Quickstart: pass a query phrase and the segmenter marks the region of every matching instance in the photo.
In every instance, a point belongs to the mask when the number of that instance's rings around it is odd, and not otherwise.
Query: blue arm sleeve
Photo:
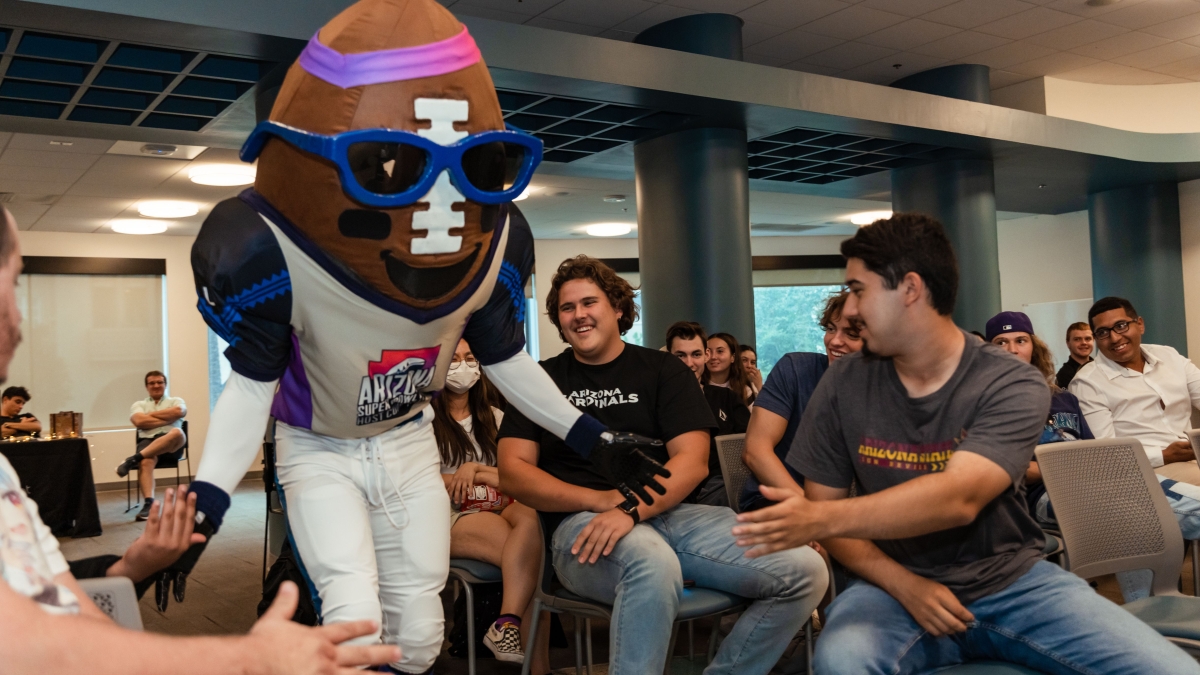
[[[510,205],[507,225],[508,237],[500,270],[493,292],[486,305],[472,315],[466,326],[463,336],[471,346],[472,351],[482,365],[492,365],[505,361],[525,348],[526,299],[524,289],[534,266],[534,251],[532,234],[525,218],[516,207]]]

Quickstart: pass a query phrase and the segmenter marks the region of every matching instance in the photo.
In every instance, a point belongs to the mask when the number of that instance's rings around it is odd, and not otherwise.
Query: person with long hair
[[[736,338],[728,333],[713,333],[708,340],[709,358],[703,384],[728,388],[733,392],[739,403],[748,406],[752,405],[759,390],[752,386],[742,361],[738,356],[740,346]]]
[[[751,388],[756,392],[761,391],[764,381],[762,374],[758,367],[758,359],[756,350],[753,345],[743,344],[739,346],[738,355],[745,371]]]
[[[501,567],[503,582],[501,614],[488,630],[483,642],[501,662],[522,663],[528,638],[522,639],[521,626],[532,620],[532,600],[541,567],[542,543],[536,512],[527,506],[513,501],[501,493],[497,461],[497,433],[504,414],[491,403],[498,399],[465,340],[460,340],[453,356],[443,392],[432,401],[434,433],[441,458],[441,474],[451,500],[451,557],[479,560]],[[548,639],[543,635],[533,661],[533,673],[538,674],[549,672]]]

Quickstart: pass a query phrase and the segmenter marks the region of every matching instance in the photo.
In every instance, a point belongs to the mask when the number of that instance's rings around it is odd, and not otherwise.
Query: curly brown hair
[[[550,321],[558,330],[560,339],[567,342],[558,318],[559,294],[561,287],[568,281],[583,279],[593,282],[605,295],[613,308],[621,313],[618,323],[619,332],[623,335],[633,326],[638,317],[638,310],[634,300],[636,289],[620,276],[610,267],[598,259],[583,254],[562,261],[552,280],[545,307]]]
[[[1057,389],[1056,380],[1056,374],[1053,354],[1047,345],[1036,335],[1030,334],[1033,346],[1031,364],[1036,367],[1046,380],[1051,389]]]
[[[828,298],[824,307],[819,323],[822,328],[832,328],[840,318],[848,296],[848,291],[842,290]]]

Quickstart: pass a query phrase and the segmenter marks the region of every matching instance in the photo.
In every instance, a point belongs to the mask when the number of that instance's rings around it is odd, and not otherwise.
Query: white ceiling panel
[[[63,195],[49,210],[46,216],[69,219],[94,218],[105,220],[115,217],[128,209],[136,200],[116,199],[101,197],[83,197],[68,195]]]
[[[5,149],[37,150],[49,152],[95,154],[103,154],[113,145],[114,141],[101,139],[96,139],[61,136],[50,136],[31,134],[18,133],[13,135]]]
[[[887,57],[843,72],[839,76],[876,84],[889,84],[899,78],[918,73],[928,69],[947,64],[945,60],[934,57],[908,52],[894,53]]]
[[[1145,33],[1135,31],[1131,31],[1082,46],[1070,49],[1072,52],[1106,61],[1110,61],[1119,57],[1170,43],[1167,39]]]
[[[1200,5],[1192,0],[1148,0],[1144,2],[1120,7],[1099,17],[1098,20],[1122,26],[1134,30],[1167,22],[1200,12]]]
[[[900,2],[896,0],[864,0],[861,5],[900,14],[911,17],[918,17],[940,8],[953,4],[959,0],[907,0]]]
[[[1174,40],[1179,40],[1200,35],[1200,13],[1195,13],[1190,15],[1139,29],[1143,32]]]
[[[791,29],[849,7],[850,3],[837,0],[766,0],[739,13],[742,18],[749,21],[781,26],[785,29]]]
[[[0,165],[13,165],[27,167],[84,170],[90,167],[99,159],[100,155],[58,152],[49,152],[41,150],[25,150],[12,148],[4,151],[0,156]]]
[[[512,23],[523,23],[534,17],[529,15],[482,6],[464,0],[460,0],[452,7],[455,14],[470,16]]]
[[[688,8],[699,12],[736,14],[758,4],[762,0],[667,0],[667,4]]]
[[[1005,69],[1013,65],[1053,54],[1056,50],[1021,42],[1012,42],[959,60],[963,63],[983,64],[996,69]]]
[[[1063,75],[1069,79],[1080,81],[1107,84],[1126,84],[1130,85],[1151,84],[1166,84],[1186,81],[1184,79],[1109,62],[1102,62],[1069,71]]]
[[[0,164],[0,185],[10,180],[19,180],[69,184],[74,182],[84,173],[85,169],[59,168],[27,166],[21,166],[10,164]]]
[[[902,22],[906,20],[904,16],[859,5],[855,5],[803,25],[804,31],[846,40],[852,40]]]
[[[153,188],[185,167],[189,162],[177,160],[116,155],[104,155],[78,181],[77,186],[106,185],[144,189]]]
[[[1057,52],[1046,56],[1010,66],[1008,70],[1019,74],[1031,76],[1045,76],[1053,73],[1066,72],[1094,64],[1099,62],[1098,60],[1069,52]]]
[[[1191,80],[1200,79],[1200,57],[1193,57],[1156,67],[1155,71],[1161,73]]]
[[[1116,63],[1142,69],[1152,70],[1163,65],[1200,55],[1200,47],[1180,42],[1173,42],[1124,56],[1112,59]]]
[[[12,215],[16,222],[19,230],[26,230],[30,229],[49,207],[44,205],[16,202],[12,202],[4,205]]]
[[[776,24],[761,23],[749,21],[745,21],[742,28],[743,42],[744,46],[751,46],[782,33],[789,29]]]
[[[9,192],[28,195],[60,195],[66,192],[70,187],[71,183],[60,183],[25,180],[6,180],[0,180],[0,192]]]
[[[975,27],[976,31],[1015,40],[1025,39],[1056,28],[1060,28],[1081,21],[1080,17],[1043,7],[1033,7],[1035,8]]]
[[[910,19],[878,31],[862,36],[857,41],[897,50],[906,50],[938,40],[959,32],[956,28],[920,19]]]
[[[885,58],[899,53],[895,50],[856,42],[847,42],[829,49],[803,58],[804,62],[832,68],[845,67],[853,68]]]
[[[991,69],[989,74],[990,86],[992,90],[994,90],[1022,82],[1033,78],[1035,76],[1031,76],[1006,70]]]
[[[1091,19],[1084,19],[1075,23],[1063,26],[1028,38],[1029,42],[1054,49],[1067,50],[1109,38],[1127,32],[1123,28]]]
[[[963,31],[938,40],[912,48],[909,51],[950,60],[958,59],[1006,44],[1011,42],[1005,38],[969,31]]]
[[[961,28],[968,29],[998,20],[1034,8],[1033,4],[1019,0],[961,0],[956,3],[928,12],[921,18]]]
[[[54,217],[44,214],[35,224],[28,229],[35,231],[48,231],[82,233],[91,233],[103,230],[109,220],[92,217]]]
[[[840,39],[808,33],[800,29],[795,29],[759,43],[747,49],[750,51],[772,57],[783,58],[790,62],[833,47],[841,43]]]
[[[646,11],[618,24],[612,27],[618,30],[638,33],[660,23],[684,16],[700,13],[696,10],[665,4],[658,4]]]

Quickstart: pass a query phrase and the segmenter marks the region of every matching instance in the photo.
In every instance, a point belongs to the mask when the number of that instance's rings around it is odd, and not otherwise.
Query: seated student
[[[492,388],[465,340],[460,340],[453,356],[443,393],[432,401],[434,431],[441,458],[441,474],[452,500],[450,557],[485,561],[501,568],[503,579],[501,614],[488,630],[483,641],[499,661],[521,663],[524,657],[521,627],[532,619],[532,599],[541,567],[542,543],[536,512],[497,493],[495,499],[489,501],[487,488],[497,491],[500,486],[496,463],[496,433],[504,413],[490,405]],[[533,675],[549,672],[548,640],[543,636],[532,666]]]
[[[32,413],[22,413],[23,407],[31,398],[27,388],[18,386],[9,386],[0,395],[0,437],[6,438],[16,436],[37,436],[42,429],[42,425]]]
[[[1056,382],[1060,388],[1066,389],[1074,377],[1083,366],[1093,361],[1092,354],[1094,350],[1094,338],[1089,324],[1085,322],[1075,322],[1068,327],[1066,335],[1066,342],[1070,355],[1056,374]]]
[[[386,664],[400,659],[399,649],[385,645],[347,645],[348,641],[374,633],[377,629],[371,620],[309,628],[289,621],[298,601],[298,589],[291,582],[284,584],[273,604],[246,636],[230,637],[179,638],[132,631],[118,627],[92,603],[71,574],[54,537],[39,517],[36,504],[26,496],[16,473],[5,457],[0,456],[0,632],[0,664],[5,675],[162,675],[227,675],[231,673],[262,673],[266,675],[355,675],[357,666]],[[7,377],[9,364],[20,339],[20,313],[14,292],[22,266],[16,224],[7,210],[0,206],[0,384]]]
[[[751,345],[743,344],[739,346],[739,356],[751,387],[755,391],[761,391],[764,382],[762,374],[758,367],[756,349]]]
[[[730,506],[715,442],[717,436],[745,433],[751,414],[749,408],[739,402],[728,388],[700,384],[716,423],[710,439],[708,464],[709,476],[686,501],[717,506]],[[680,359],[695,374],[698,384],[702,381],[708,356],[707,337],[702,326],[694,322],[679,321],[669,326],[666,335],[666,349]]]
[[[783,462],[791,446],[805,408],[828,365],[843,356],[861,351],[862,342],[856,325],[841,314],[848,294],[841,292],[830,297],[826,302],[820,321],[826,354],[799,352],[785,354],[774,366],[757,400],[747,431],[743,459],[753,475],[748,477],[739,500],[739,511],[755,510],[772,503],[759,492],[759,483],[781,488],[788,487],[799,490],[803,478]]]
[[[861,321],[865,349],[832,365],[813,394],[787,461],[806,477],[804,492],[763,486],[762,491],[780,504],[738,516],[737,539],[755,558],[817,540],[858,578],[837,594],[816,647],[815,670],[826,675],[874,673],[927,673],[975,659],[1005,660],[1050,674],[1200,674],[1200,665],[1144,623],[1094,591],[1082,579],[1042,559],[1043,535],[1021,499],[1024,475],[1047,418],[1051,395],[1041,372],[960,331],[951,318],[959,280],[953,249],[940,224],[922,215],[901,213],[863,228],[842,245],[850,294],[843,313]],[[860,497],[848,498],[851,482],[857,483]]]
[[[739,347],[737,339],[729,333],[715,333],[708,338],[707,348],[709,356],[706,367],[703,384],[730,389],[741,404],[752,406],[758,391],[752,384],[744,368],[742,360],[738,357]]]
[[[182,430],[182,420],[187,414],[186,405],[182,398],[166,395],[167,377],[160,371],[154,370],[144,375],[144,384],[149,396],[132,404],[130,421],[138,429],[136,451],[116,468],[116,473],[123,478],[134,468],[139,468],[139,485],[145,502],[136,517],[137,522],[148,518],[155,487],[154,470],[159,462],[158,457],[180,451],[187,441]]]
[[[608,671],[611,675],[662,673],[685,579],[701,586],[735,593],[753,600],[722,644],[706,673],[767,674],[816,606],[827,586],[827,573],[820,555],[807,547],[760,559],[747,559],[733,541],[734,512],[726,508],[680,503],[707,476],[708,430],[716,425],[692,373],[672,354],[624,343],[620,337],[636,320],[633,288],[599,260],[583,256],[565,260],[551,281],[546,306],[550,319],[570,348],[541,364],[572,403],[609,426],[660,440],[666,445],[645,450],[664,464],[671,474],[661,481],[666,493],[647,503],[606,480],[593,464],[510,406],[500,429],[499,466],[502,489],[540,512],[557,576],[572,593],[613,606]]]

